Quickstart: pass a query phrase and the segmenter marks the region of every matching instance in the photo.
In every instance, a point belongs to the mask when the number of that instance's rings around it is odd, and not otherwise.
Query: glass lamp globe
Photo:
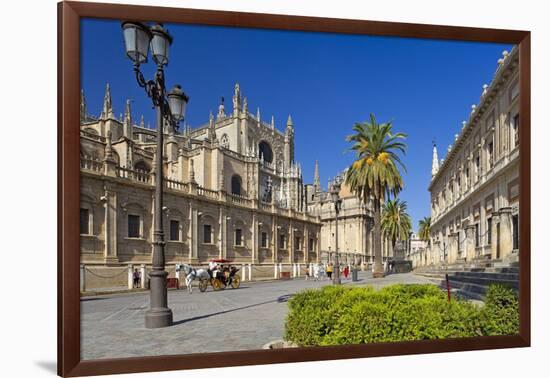
[[[137,65],[147,62],[149,45],[152,37],[148,27],[142,23],[127,21],[122,23],[121,27],[122,27],[126,51],[127,56]]]
[[[163,26],[162,24],[157,24],[150,28],[152,34],[152,38],[150,43],[152,55],[154,60],[156,64],[161,65],[167,65],[168,63],[169,46],[171,45],[173,39],[168,32]]]
[[[175,85],[171,91],[167,94],[169,107],[172,115],[174,119],[178,122],[184,118],[185,114],[186,106],[190,98],[182,91],[181,85]]]

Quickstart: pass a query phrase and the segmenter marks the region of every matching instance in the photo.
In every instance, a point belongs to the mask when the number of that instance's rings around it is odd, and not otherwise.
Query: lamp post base
[[[171,309],[167,305],[167,292],[166,281],[168,274],[165,270],[153,270],[149,272],[150,284],[150,298],[151,306],[145,315],[145,324],[146,328],[159,328],[171,326],[173,322],[173,314]]]
[[[156,309],[151,309],[146,312],[145,319],[145,327],[149,329],[157,328],[161,328],[171,326],[173,323],[173,314],[171,309],[167,308],[158,308]]]

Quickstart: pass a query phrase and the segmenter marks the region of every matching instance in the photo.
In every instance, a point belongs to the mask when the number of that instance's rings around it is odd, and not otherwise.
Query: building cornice
[[[519,50],[515,45],[508,56],[499,67],[490,85],[487,87],[486,92],[482,97],[480,103],[470,115],[469,119],[465,126],[461,131],[457,139],[453,144],[451,149],[445,157],[442,164],[436,174],[433,176],[428,188],[430,192],[443,175],[443,173],[449,166],[460,149],[464,144],[468,136],[473,133],[481,118],[487,109],[492,105],[493,101],[498,95],[503,83],[511,77],[514,69],[519,65]]]

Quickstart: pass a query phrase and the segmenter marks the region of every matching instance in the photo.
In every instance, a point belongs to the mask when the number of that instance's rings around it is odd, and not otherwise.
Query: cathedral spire
[[[221,100],[218,110],[218,116],[217,114],[218,119],[224,118],[225,116],[225,109],[224,102],[224,98],[222,95]]]
[[[433,141],[433,148],[432,167],[432,177],[434,177],[437,173],[439,169],[439,162],[438,158],[437,149],[435,141]]]
[[[80,103],[80,121],[81,123],[85,121],[87,116],[87,114],[86,103],[83,89],[81,90]]]
[[[287,129],[289,128],[293,128],[293,122],[290,114],[289,114],[287,122]]]
[[[260,108],[258,107],[257,109],[256,118],[258,122],[259,124],[261,120],[260,115],[261,117],[260,112]]]
[[[132,128],[131,107],[131,101],[132,100],[128,99],[126,101],[124,118],[123,123],[123,130],[124,136],[131,139],[132,137]]]
[[[236,83],[234,88],[233,103],[233,111],[236,116],[239,112],[240,112],[242,104],[242,99],[240,89],[240,87],[238,83]]]
[[[114,118],[110,88],[110,84],[108,83],[107,82],[104,98],[103,107],[100,119]]]
[[[321,190],[320,185],[320,180],[319,171],[318,160],[315,161],[314,178],[314,184],[315,192],[317,192]]]

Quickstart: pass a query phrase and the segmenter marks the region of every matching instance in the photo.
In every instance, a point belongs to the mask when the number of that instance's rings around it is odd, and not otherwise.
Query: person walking
[[[140,281],[141,275],[137,268],[135,269],[133,273],[133,287],[135,288],[139,288],[140,286]]]
[[[332,263],[329,263],[326,270],[327,275],[329,280],[331,280],[332,279],[333,267]]]
[[[349,271],[349,267],[350,266],[346,265],[343,271],[344,278],[347,279],[348,279]]]

